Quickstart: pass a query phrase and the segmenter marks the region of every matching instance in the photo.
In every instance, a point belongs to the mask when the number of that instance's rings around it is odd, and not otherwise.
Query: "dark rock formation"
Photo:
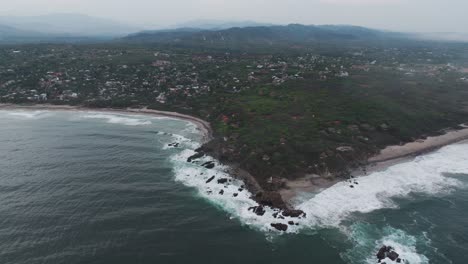
[[[255,195],[254,200],[255,200],[260,204],[266,206],[270,206],[276,208],[284,209],[288,207],[287,206],[282,199],[281,195],[277,192],[272,192],[274,191],[266,192],[268,191],[264,192],[260,192]]]
[[[222,179],[218,179],[217,183],[218,181],[218,184],[224,184],[228,182],[228,179],[224,178],[220,178]]]
[[[382,260],[386,258],[386,253],[391,250],[391,248],[386,246],[382,246],[379,250],[377,254],[376,255],[380,263],[380,260]]]
[[[284,210],[283,212],[282,210],[282,215],[288,217],[306,217],[306,213],[301,210]]]
[[[387,256],[387,257],[393,261],[397,260],[397,259],[399,256],[399,254],[394,251],[392,251],[388,253]]]
[[[376,255],[378,259],[379,264],[383,259],[388,258],[393,261],[396,261],[397,263],[401,263],[401,259],[399,258],[399,254],[395,252],[393,248],[389,246],[385,246],[385,245],[381,247]]]
[[[206,162],[202,164],[202,166],[208,169],[211,169],[215,167],[215,163],[212,161],[208,161],[210,162]]]
[[[204,156],[205,154],[202,152],[197,152],[197,153],[191,156],[187,159],[187,162],[191,162],[196,159],[198,159]]]
[[[265,210],[264,207],[260,205],[261,206],[257,206],[251,207],[248,209],[249,211],[252,210],[256,215],[263,216],[265,214]]]
[[[218,193],[221,195],[225,194],[224,193],[224,190],[222,190]]]
[[[214,176],[210,177],[206,182],[207,183],[209,183],[216,177]]]
[[[272,223],[271,226],[280,231],[287,231],[288,227],[286,224],[278,223]]]

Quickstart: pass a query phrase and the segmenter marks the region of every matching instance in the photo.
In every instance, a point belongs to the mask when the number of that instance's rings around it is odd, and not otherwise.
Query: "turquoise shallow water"
[[[184,154],[197,146],[200,137],[192,125],[178,120],[87,112],[0,111],[0,263],[251,263],[376,263],[376,248],[383,244],[389,244],[397,248],[407,263],[466,263],[468,251],[468,180],[463,163],[468,157],[468,145],[459,145],[443,153],[388,172],[396,175],[391,182],[383,182],[379,177],[387,177],[383,174],[360,180],[362,185],[353,191],[345,186],[337,186],[316,197],[305,196],[300,206],[309,214],[292,233],[282,234],[267,230],[271,218],[255,218],[243,208],[251,202],[247,200],[248,195],[230,196],[210,196],[204,185],[205,179],[213,172],[184,164]],[[458,170],[448,169],[421,182],[424,174],[441,168],[459,166]],[[179,142],[179,148],[169,148],[168,143]],[[350,201],[346,204],[339,201],[344,194]],[[389,188],[380,190],[379,182]]]

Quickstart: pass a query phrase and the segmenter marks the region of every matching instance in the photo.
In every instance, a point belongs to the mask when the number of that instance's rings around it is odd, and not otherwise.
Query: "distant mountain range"
[[[122,39],[123,41],[134,42],[175,43],[180,43],[198,45],[211,44],[215,45],[228,44],[242,44],[247,45],[252,44],[263,45],[282,44],[302,44],[319,41],[332,41],[341,40],[345,41],[362,40],[379,40],[388,38],[409,37],[401,33],[386,32],[362,27],[343,25],[324,25],[320,26],[310,25],[291,24],[286,26],[269,26],[237,27],[219,30],[209,30],[194,28],[184,28],[172,30],[146,31],[130,35]]]
[[[0,17],[0,25],[2,25],[14,28],[19,31],[23,31],[36,32],[37,34],[58,35],[67,35],[77,37],[115,37],[124,36],[131,33],[142,30],[142,28],[131,26],[118,22],[106,19],[93,17],[85,15],[73,14],[50,14],[52,15],[34,16],[6,16]]]
[[[277,25],[247,21],[196,20],[176,25],[167,29],[157,30],[146,30],[107,19],[99,18],[76,14],[54,14],[41,16],[21,17],[5,16],[0,18],[0,43],[7,44],[52,42],[61,43],[113,41],[135,43],[156,43],[191,46],[234,46],[239,47],[251,45],[305,44],[315,42],[340,41],[382,41],[400,39],[413,39],[454,41],[468,41],[468,35],[452,34],[414,34],[390,32],[349,25],[303,25],[299,24]]]
[[[173,29],[188,28],[193,28],[209,30],[220,30],[238,27],[242,28],[247,27],[273,26],[275,24],[267,23],[261,23],[253,21],[233,21],[211,20],[193,20],[170,27],[168,27]]]

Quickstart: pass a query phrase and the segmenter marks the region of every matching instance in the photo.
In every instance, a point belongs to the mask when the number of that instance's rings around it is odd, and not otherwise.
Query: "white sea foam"
[[[95,113],[91,112],[87,112],[87,113],[80,115],[80,118],[89,119],[99,119],[104,120],[108,123],[113,124],[120,124],[130,126],[132,126],[151,125],[152,123],[149,118],[142,116],[125,115],[119,114]]]
[[[168,144],[164,143],[164,145],[162,149],[166,150],[167,149],[175,148],[175,146],[173,146],[174,143],[177,144],[179,148],[182,148],[195,149],[201,146],[201,144],[188,138],[181,135],[176,134],[164,133],[170,135],[172,139],[171,140]]]
[[[208,200],[218,207],[228,212],[235,217],[239,219],[242,223],[263,231],[270,231],[275,229],[269,224],[274,223],[282,223],[288,225],[289,220],[299,224],[304,223],[304,219],[285,217],[282,219],[276,218],[272,216],[280,210],[265,207],[265,213],[262,217],[256,214],[249,208],[259,205],[251,197],[251,193],[243,187],[243,182],[232,177],[226,172],[228,168],[220,164],[216,160],[206,156],[198,160],[194,163],[187,162],[187,158],[196,153],[190,149],[186,149],[170,158],[175,167],[175,179],[187,186],[194,187],[200,196]],[[201,166],[204,162],[214,161],[216,165],[214,169],[207,169]],[[288,232],[297,232],[301,226],[289,225]],[[217,180],[223,178],[228,179],[227,184],[219,184]],[[212,176],[216,176],[211,182],[206,183]],[[220,194],[221,190],[225,193]]]
[[[448,146],[432,154],[419,157],[411,161],[393,166],[383,171],[373,173],[367,176],[356,179],[358,184],[351,183],[355,188],[350,188],[351,182],[340,182],[296,206],[307,213],[307,217],[302,219],[292,218],[278,219],[273,217],[275,209],[267,208],[264,216],[259,216],[247,209],[258,204],[250,198],[252,194],[245,190],[238,192],[239,187],[244,183],[234,179],[226,173],[226,168],[216,162],[216,167],[211,170],[204,168],[200,164],[214,159],[207,157],[199,160],[197,164],[188,163],[187,158],[195,153],[193,149],[198,146],[188,144],[189,148],[175,155],[171,159],[174,164],[176,179],[185,185],[196,188],[200,195],[231,214],[243,223],[264,231],[272,230],[271,223],[287,223],[292,220],[300,225],[289,225],[287,232],[297,232],[303,228],[314,229],[332,227],[340,227],[342,222],[355,212],[365,213],[384,208],[395,208],[399,206],[391,199],[399,197],[407,197],[410,193],[439,194],[449,192],[462,185],[461,181],[446,175],[446,173],[468,173],[468,144],[461,144]],[[226,185],[218,184],[216,180],[220,178],[229,178],[232,182]],[[207,184],[206,182],[211,176],[215,176],[215,180]],[[222,196],[218,193],[221,189],[225,192]],[[238,193],[237,198],[232,195]]]
[[[459,144],[446,147],[434,153],[416,158],[415,160],[393,166],[383,171],[373,173],[367,176],[356,179],[358,184],[347,182],[341,182],[323,191],[312,198],[296,206],[308,214],[309,226],[322,226],[337,227],[344,220],[354,212],[366,213],[383,208],[394,208],[398,206],[391,198],[404,197],[411,193],[438,194],[450,191],[463,184],[455,178],[446,176],[445,173],[468,173],[468,144]]]
[[[425,256],[417,252],[416,245],[417,239],[413,236],[407,235],[406,233],[400,230],[398,230],[391,235],[386,236],[379,240],[375,244],[376,246],[372,252],[369,253],[372,255],[368,257],[366,261],[370,264],[375,264],[376,260],[375,253],[384,245],[392,247],[394,251],[398,253],[403,263],[414,264],[425,264],[429,263],[429,259]],[[384,258],[381,262],[390,263],[398,263],[388,258]]]
[[[25,119],[32,119],[30,120],[40,119],[48,117],[49,117],[53,114],[49,111],[12,111],[8,110],[6,111],[2,111],[0,112],[6,114],[7,117]]]
[[[376,255],[380,248],[383,246],[391,247],[399,256],[401,263],[412,264],[427,264],[429,261],[427,257],[422,253],[418,251],[418,249],[424,252],[431,247],[431,241],[425,238],[424,236],[416,237],[405,232],[405,231],[388,226],[382,228],[378,228],[374,225],[363,223],[356,223],[351,226],[349,236],[353,243],[354,247],[349,249],[340,256],[348,263],[362,263],[375,264],[378,260]],[[390,258],[386,258],[380,262],[389,264],[392,263],[397,263],[397,261],[392,261]]]
[[[198,126],[194,123],[190,122],[186,122],[186,126],[182,132],[185,133],[196,135],[200,133],[199,129],[198,131]]]

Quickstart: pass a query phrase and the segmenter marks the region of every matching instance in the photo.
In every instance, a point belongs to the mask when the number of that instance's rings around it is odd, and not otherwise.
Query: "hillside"
[[[318,26],[313,25],[309,26],[296,24],[291,24],[286,26],[266,26],[246,27],[242,28],[238,27],[220,30],[208,30],[194,29],[190,30],[184,29],[179,29],[163,31],[150,31],[142,32],[130,35],[122,39],[123,41],[136,42],[170,43],[174,44],[191,45],[221,45],[225,44],[234,45],[243,45],[250,44],[261,45],[284,44],[304,44],[316,42],[339,41],[379,40],[404,36],[400,34],[380,31],[356,26],[334,26],[330,25]]]
[[[49,15],[23,17],[17,16],[8,16],[0,17],[0,24],[6,25],[21,30],[38,32],[43,34],[66,35],[96,37],[105,37],[123,36],[142,29],[107,19],[99,18],[77,14],[51,14]]]

